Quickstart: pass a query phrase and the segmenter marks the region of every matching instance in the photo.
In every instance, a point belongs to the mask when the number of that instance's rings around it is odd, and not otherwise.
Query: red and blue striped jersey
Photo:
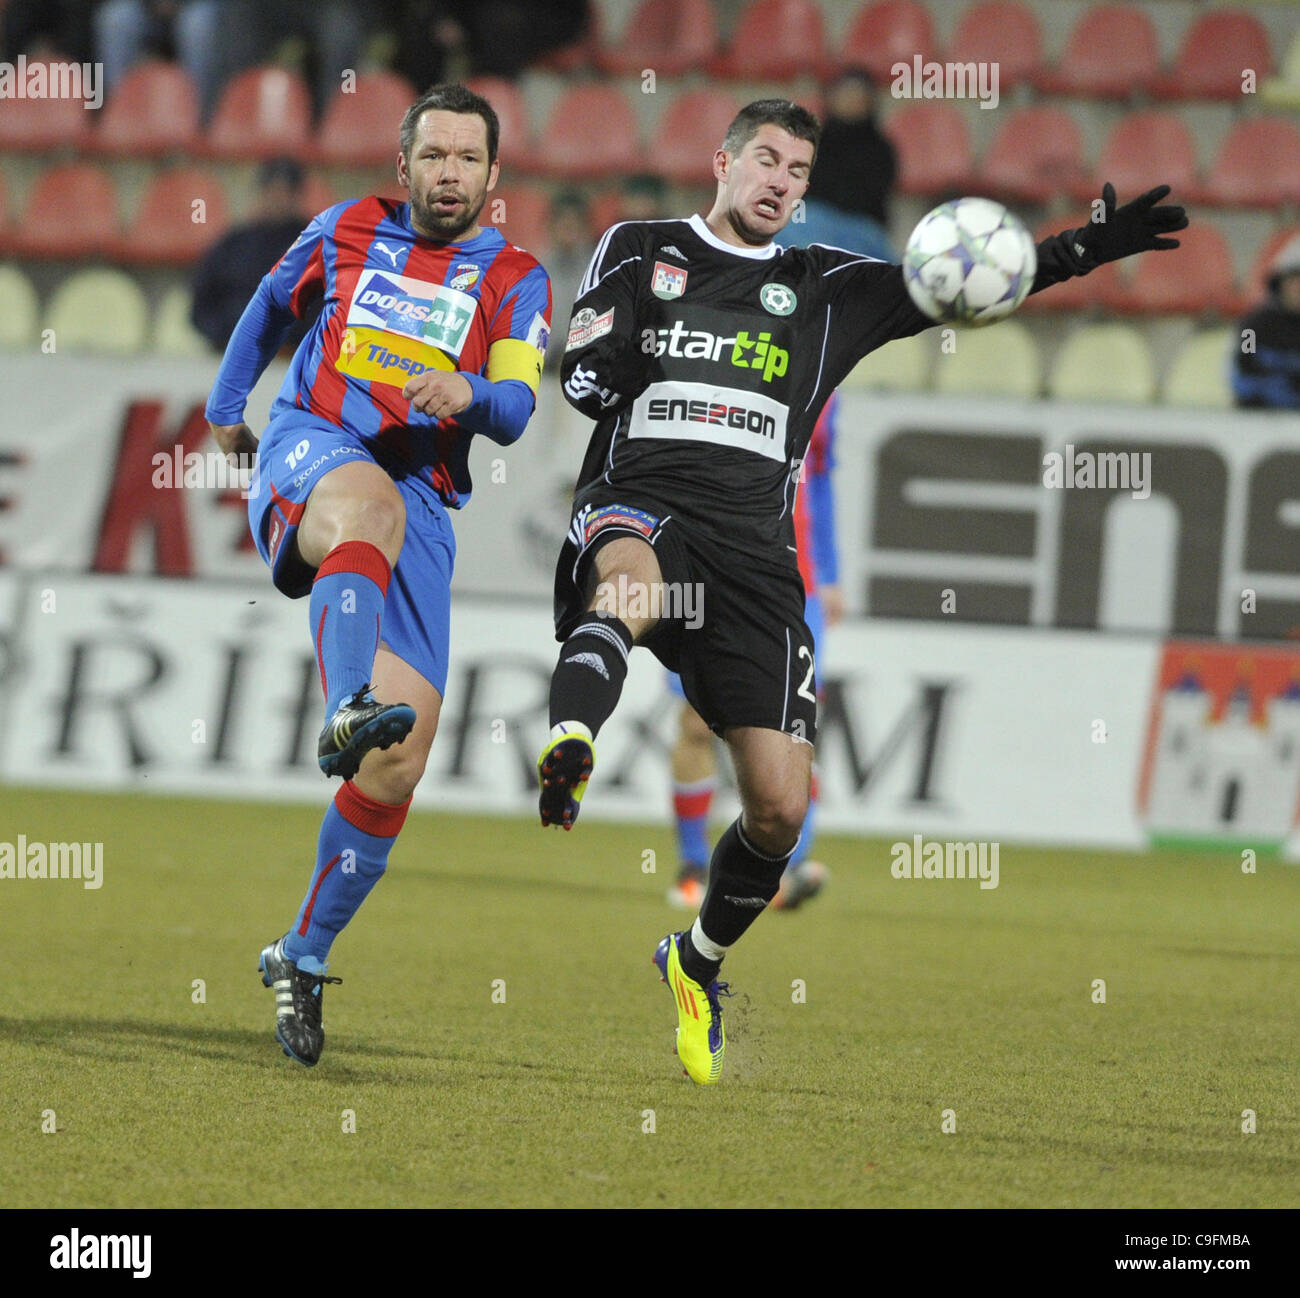
[[[831,471],[835,464],[833,446],[837,415],[838,393],[833,391],[821,412],[812,432],[803,461],[805,484],[796,497],[794,516],[798,564],[807,595],[816,594],[819,585],[838,585],[838,561],[831,481]]]
[[[244,317],[266,350],[264,323],[286,325],[316,298],[323,299],[321,314],[297,350],[271,413],[272,421],[291,410],[306,411],[357,435],[379,460],[426,479],[449,507],[462,507],[471,493],[467,454],[472,433],[453,417],[439,419],[414,410],[401,392],[408,378],[430,368],[482,376],[494,383],[512,379],[527,385],[535,399],[550,326],[551,302],[549,277],[534,257],[489,227],[465,242],[438,243],[421,236],[411,226],[409,205],[373,196],[336,205],[317,215],[265,278]],[[243,402],[261,367],[247,379],[249,347],[231,345],[207,409],[212,422],[230,422],[242,417]]]

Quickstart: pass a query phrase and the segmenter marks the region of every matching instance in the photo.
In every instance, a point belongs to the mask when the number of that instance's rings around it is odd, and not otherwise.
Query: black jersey
[[[665,502],[676,515],[763,561],[794,564],[793,498],[808,441],[825,400],[861,358],[887,341],[915,334],[935,324],[911,303],[900,266],[833,247],[741,249],[722,242],[697,214],[688,219],[615,224],[602,238],[575,300],[561,371],[565,396],[581,412],[597,420],[577,483],[577,499],[596,487]],[[1040,243],[1035,290],[1082,272],[1063,235]]]

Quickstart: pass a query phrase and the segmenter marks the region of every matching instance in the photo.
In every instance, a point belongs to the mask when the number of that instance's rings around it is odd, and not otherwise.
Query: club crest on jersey
[[[783,316],[790,315],[797,307],[797,297],[793,290],[783,284],[769,283],[764,285],[760,293],[760,301],[765,310],[774,315]]]
[[[456,290],[467,291],[477,282],[481,274],[481,269],[477,264],[469,263],[465,264],[458,264],[454,269],[454,273],[449,282],[449,287]]]
[[[688,272],[684,269],[657,260],[653,267],[652,291],[656,297],[666,300],[682,296],[687,282]]]

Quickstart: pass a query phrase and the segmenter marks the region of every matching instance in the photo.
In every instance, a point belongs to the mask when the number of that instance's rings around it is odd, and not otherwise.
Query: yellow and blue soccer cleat
[[[731,995],[729,984],[715,980],[705,987],[685,974],[680,963],[679,946],[683,933],[672,933],[658,944],[653,960],[673,994],[678,1014],[676,1051],[687,1075],[699,1085],[715,1084],[720,1078],[725,1050],[725,1033],[719,997]]]
[[[537,763],[539,786],[539,809],[542,826],[561,825],[566,830],[571,829],[577,817],[581,800],[594,765],[594,747],[591,732],[578,722],[560,723],[553,728],[550,740],[539,756]]]

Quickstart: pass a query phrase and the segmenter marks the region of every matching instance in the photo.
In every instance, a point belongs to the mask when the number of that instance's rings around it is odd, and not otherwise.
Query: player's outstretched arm
[[[1038,244],[1038,270],[1031,293],[1075,276],[1085,275],[1100,265],[1142,252],[1171,250],[1180,247],[1179,241],[1167,236],[1189,225],[1185,208],[1174,204],[1162,205],[1161,200],[1171,193],[1169,185],[1160,185],[1119,207],[1114,187],[1108,181],[1103,187],[1100,205],[1087,225],[1052,236]]]

